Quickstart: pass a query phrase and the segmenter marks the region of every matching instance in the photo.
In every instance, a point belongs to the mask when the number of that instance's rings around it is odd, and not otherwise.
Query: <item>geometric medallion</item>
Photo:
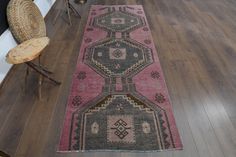
[[[86,105],[83,109],[77,110],[74,114],[71,126],[74,126],[71,131],[70,135],[74,135],[75,144],[71,146],[76,150],[81,149],[94,149],[92,148],[101,149],[105,146],[112,149],[118,147],[126,149],[130,149],[135,148],[141,150],[145,150],[158,148],[159,149],[163,149],[170,146],[170,141],[172,137],[167,135],[166,123],[164,123],[166,117],[165,115],[165,111],[159,108],[154,104],[145,102],[145,103],[138,99],[133,95],[128,94],[126,95],[113,95],[115,94],[100,98],[101,100]],[[148,146],[141,144],[145,141],[151,141]],[[95,141],[97,142],[90,142]]]
[[[128,12],[122,11],[115,11],[104,14],[94,18],[94,24],[93,22],[94,27],[98,27],[104,29],[105,31],[120,32],[128,32],[136,29],[143,26],[144,25],[143,18],[134,14]]]
[[[151,49],[142,44],[130,39],[125,39],[109,38],[102,41],[95,43],[87,48],[86,51],[85,55],[86,55],[84,62],[90,66],[92,68],[103,76],[128,76],[134,74],[135,74],[149,65],[153,62],[152,53]]]

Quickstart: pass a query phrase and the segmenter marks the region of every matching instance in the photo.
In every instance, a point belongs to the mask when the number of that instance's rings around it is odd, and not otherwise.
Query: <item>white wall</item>
[[[8,51],[12,48],[16,46],[17,44],[8,28],[0,37],[0,83],[1,83],[10,69],[12,65],[7,63],[5,60],[5,57]],[[56,0],[36,0],[34,1],[39,8],[43,16],[45,16],[48,12],[49,10]]]

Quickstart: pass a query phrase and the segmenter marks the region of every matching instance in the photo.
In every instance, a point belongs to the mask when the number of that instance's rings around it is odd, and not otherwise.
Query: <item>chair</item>
[[[19,45],[9,51],[6,57],[6,61],[11,64],[17,64],[26,63],[27,67],[25,78],[25,82],[26,84],[28,74],[29,72],[29,68],[31,68],[40,74],[39,81],[39,99],[41,99],[41,92],[42,76],[48,79],[56,84],[60,84],[60,82],[52,78],[49,74],[53,73],[41,66],[40,60],[40,56],[44,49],[49,43],[50,39],[46,35],[46,28],[44,20],[37,6],[30,0],[11,0],[8,5],[7,10],[7,17],[10,29],[14,37],[19,44]],[[36,57],[39,61],[38,65],[32,62]]]

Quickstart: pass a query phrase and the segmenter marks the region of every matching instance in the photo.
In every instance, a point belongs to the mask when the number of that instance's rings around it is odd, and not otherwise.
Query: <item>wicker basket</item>
[[[7,10],[7,17],[10,29],[13,35],[18,42],[21,43],[27,40],[34,38],[45,37],[46,35],[46,30],[45,23],[43,17],[40,12],[40,11],[37,6],[36,6],[32,0],[11,0],[8,5]]]

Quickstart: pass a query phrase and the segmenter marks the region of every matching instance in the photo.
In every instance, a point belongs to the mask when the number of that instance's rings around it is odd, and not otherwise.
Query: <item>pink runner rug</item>
[[[112,6],[94,5],[91,8],[84,34],[77,67],[73,77],[73,81],[66,111],[64,125],[59,146],[59,151],[102,151],[106,150],[131,151],[156,151],[168,149],[181,149],[182,145],[175,122],[168,94],[160,64],[143,8],[139,5],[116,5]]]

